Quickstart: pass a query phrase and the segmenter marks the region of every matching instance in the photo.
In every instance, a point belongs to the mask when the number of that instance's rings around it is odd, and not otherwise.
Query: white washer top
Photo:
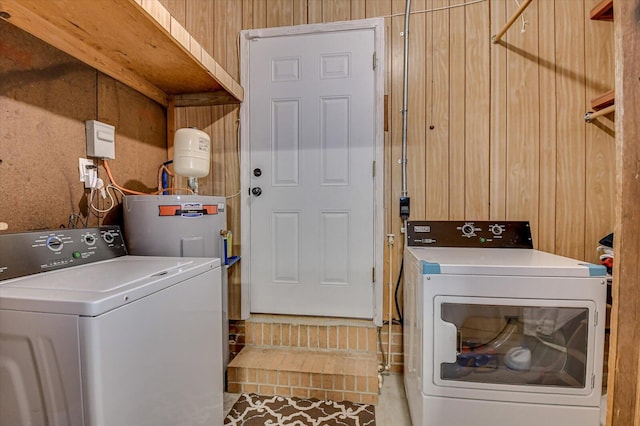
[[[532,249],[482,248],[423,247],[408,247],[407,249],[422,261],[422,274],[488,275],[514,276],[565,277],[583,277],[606,276],[606,270],[605,266],[592,264],[582,261]]]
[[[49,313],[72,314],[86,316],[96,316],[156,292],[220,266],[220,260],[208,258],[149,257],[143,256],[123,256],[117,258],[69,268],[12,279],[0,282],[0,309]]]

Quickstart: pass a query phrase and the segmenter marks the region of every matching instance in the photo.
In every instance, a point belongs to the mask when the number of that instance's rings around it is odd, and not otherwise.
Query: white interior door
[[[250,290],[250,308],[252,313],[268,313],[373,318],[375,301],[375,194],[376,126],[375,31],[369,28],[340,31],[282,35],[275,37],[252,37],[248,43],[248,85],[247,100],[249,108],[249,191],[248,199],[250,230],[249,254]]]

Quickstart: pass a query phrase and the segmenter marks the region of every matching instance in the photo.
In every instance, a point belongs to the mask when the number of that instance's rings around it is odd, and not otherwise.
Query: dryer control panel
[[[492,248],[518,248],[533,249],[530,226],[528,221],[408,221],[407,226],[407,232],[408,246],[453,247]]]
[[[96,262],[122,256],[127,254],[122,235],[119,226],[104,226],[99,228],[65,229],[48,230],[10,234],[0,234],[0,281],[28,275]]]

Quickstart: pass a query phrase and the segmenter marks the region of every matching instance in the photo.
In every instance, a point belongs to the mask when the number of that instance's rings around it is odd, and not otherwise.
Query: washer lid
[[[568,277],[590,277],[606,275],[606,268],[601,265],[597,265],[537,250],[527,249],[512,249],[429,247],[408,247],[407,250],[414,254],[421,261],[423,274],[483,275],[510,276]]]
[[[220,259],[129,256],[125,256],[114,259],[0,282],[0,309],[95,316],[131,302],[190,278],[220,266]]]

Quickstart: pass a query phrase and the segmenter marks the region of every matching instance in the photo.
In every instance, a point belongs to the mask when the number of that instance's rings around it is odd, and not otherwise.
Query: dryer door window
[[[473,387],[477,384],[487,388],[519,390],[532,387],[548,388],[547,392],[564,391],[568,389],[584,390],[591,375],[590,338],[593,338],[593,321],[590,322],[590,307],[583,302],[568,303],[564,306],[558,306],[559,301],[545,301],[442,297],[436,297],[434,340],[435,355],[434,360],[435,376],[441,383],[456,386]]]

